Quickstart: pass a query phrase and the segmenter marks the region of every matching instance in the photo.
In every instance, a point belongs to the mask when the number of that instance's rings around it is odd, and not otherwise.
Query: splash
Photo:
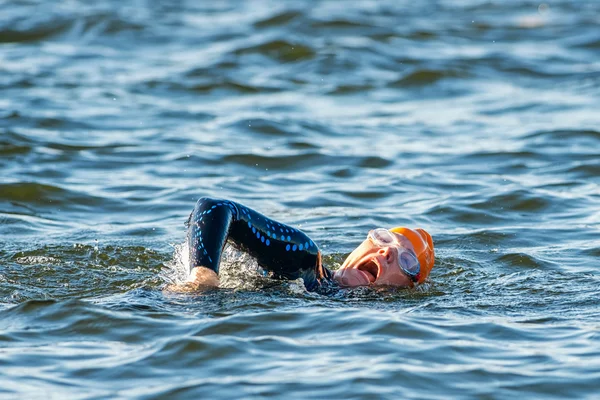
[[[264,280],[265,274],[262,268],[260,268],[255,258],[244,252],[238,250],[229,243],[225,246],[222,256],[219,269],[220,288],[250,290],[259,288],[264,286]],[[160,274],[161,278],[168,284],[182,284],[187,281],[189,273],[189,247],[187,242],[183,242],[185,243],[172,245],[174,249],[173,259],[165,265]]]
[[[189,262],[189,248],[186,242],[179,244],[171,244],[174,249],[173,257],[170,261],[165,263],[164,266],[159,274],[159,277],[168,284],[182,284],[187,280],[189,272],[188,266]]]
[[[223,251],[219,274],[220,278],[220,288],[241,289],[247,290],[256,289],[264,285],[264,271],[258,264],[255,258],[244,252],[238,250],[233,246],[228,243]]]

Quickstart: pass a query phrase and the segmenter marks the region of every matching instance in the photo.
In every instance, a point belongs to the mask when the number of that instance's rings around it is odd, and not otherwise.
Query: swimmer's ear
[[[193,211],[189,216],[187,220],[186,220],[184,224],[186,228],[189,228],[190,222],[192,217]]]

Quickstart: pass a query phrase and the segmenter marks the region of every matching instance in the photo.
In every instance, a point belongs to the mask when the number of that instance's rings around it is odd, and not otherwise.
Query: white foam
[[[255,258],[244,252],[238,250],[227,243],[223,251],[219,271],[220,287],[232,289],[252,289],[258,287],[258,281],[263,277],[263,270],[259,267]],[[172,260],[165,265],[159,276],[167,283],[172,284],[182,284],[187,281],[189,274],[189,249],[187,241],[180,244],[173,244],[174,252]]]

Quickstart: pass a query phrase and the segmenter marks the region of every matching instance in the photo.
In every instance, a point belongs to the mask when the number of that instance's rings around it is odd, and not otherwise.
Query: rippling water
[[[51,2],[29,1],[0,2],[0,396],[10,398],[494,398],[594,398],[600,391],[600,272],[600,3],[596,1],[378,1],[242,2],[147,1]],[[277,282],[258,277],[251,262],[229,251],[222,290],[198,295],[168,295],[160,288],[184,274],[184,221],[198,198],[204,195],[231,198],[306,231],[323,249],[327,266],[335,268],[373,226],[422,226],[433,234],[438,258],[429,282],[416,290],[344,290],[327,297],[305,292],[301,282]]]

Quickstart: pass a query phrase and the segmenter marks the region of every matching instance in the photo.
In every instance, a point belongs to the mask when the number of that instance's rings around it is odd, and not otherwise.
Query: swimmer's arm
[[[190,253],[190,276],[184,286],[192,290],[219,286],[218,276],[220,260],[225,243],[230,240],[238,247],[253,256],[264,269],[272,272],[277,276],[291,279],[304,278],[308,288],[323,277],[319,250],[312,240],[298,229],[282,224],[238,203],[226,200],[207,198],[200,198],[197,203],[188,222],[188,242]]]

